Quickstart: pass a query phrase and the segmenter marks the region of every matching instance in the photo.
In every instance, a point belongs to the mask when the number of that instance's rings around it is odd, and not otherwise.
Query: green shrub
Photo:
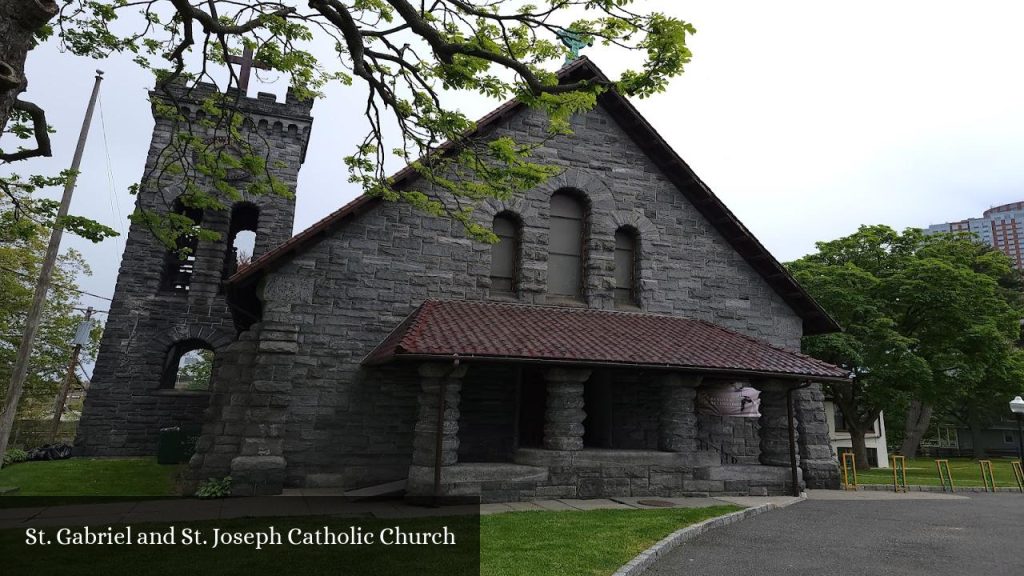
[[[6,467],[17,463],[24,462],[28,459],[27,452],[21,449],[15,448],[11,448],[4,454],[3,461],[3,466]]]
[[[210,478],[206,481],[201,483],[198,488],[195,495],[199,498],[204,499],[224,498],[230,496],[231,488],[231,477],[229,476],[220,479]]]

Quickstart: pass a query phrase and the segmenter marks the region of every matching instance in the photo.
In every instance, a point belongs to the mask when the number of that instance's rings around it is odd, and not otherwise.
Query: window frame
[[[166,393],[208,393],[212,390],[213,380],[213,374],[206,390],[189,390],[176,388],[177,381],[179,376],[181,359],[188,353],[199,350],[207,350],[213,353],[215,363],[216,351],[207,341],[195,338],[190,338],[176,342],[169,347],[166,352],[163,370],[160,377],[159,390]]]
[[[193,222],[196,233],[181,235],[175,241],[175,249],[167,250],[165,254],[160,286],[162,292],[174,294],[188,294],[197,271],[199,242],[198,231],[202,224],[204,214],[202,209],[186,206],[182,201],[180,196],[174,200],[171,210],[172,213],[189,217]],[[180,257],[179,252],[183,249],[191,250],[185,258]],[[188,273],[182,272],[186,263],[192,267]],[[187,282],[176,282],[181,277],[187,277]]]
[[[570,188],[562,188],[553,192],[549,200],[548,242],[547,251],[548,260],[547,289],[548,296],[557,301],[576,303],[582,303],[586,301],[587,262],[588,258],[588,241],[590,230],[590,205],[586,195],[578,190]],[[571,254],[555,252],[551,249],[555,243],[555,238],[553,221],[557,219],[576,219],[554,214],[555,197],[563,197],[572,201],[579,210],[578,268],[577,266],[578,280],[576,289],[573,294],[557,293],[553,291],[551,255],[565,256],[575,256]]]
[[[522,238],[522,219],[516,214],[509,211],[502,211],[495,215],[492,221],[492,230],[499,239],[499,243],[493,244],[490,251],[491,261],[489,276],[491,284],[491,294],[496,296],[515,297],[519,294],[521,270]],[[512,241],[512,259],[510,263],[511,271],[511,277],[495,276],[495,255],[499,252],[495,249],[505,240]],[[499,220],[506,222],[511,226],[511,235],[503,236],[497,233]],[[510,288],[507,290],[495,288],[495,278],[510,281]]]
[[[227,241],[225,248],[222,275],[222,280],[225,281],[231,276],[238,271],[237,260],[237,254],[234,244],[238,234],[245,231],[251,231],[255,236],[253,246],[253,253],[249,258],[256,259],[256,244],[259,239],[259,224],[261,213],[260,207],[251,202],[244,201],[235,203],[232,207],[230,216]]]
[[[640,272],[641,244],[639,231],[631,226],[620,226],[615,232],[613,237],[615,245],[614,272],[615,285],[613,289],[613,302],[616,307],[639,308],[641,304],[638,283]],[[619,287],[618,282],[619,264],[618,259],[620,234],[629,238],[631,256],[629,264],[629,275],[628,298],[620,301],[619,295],[623,288]]]

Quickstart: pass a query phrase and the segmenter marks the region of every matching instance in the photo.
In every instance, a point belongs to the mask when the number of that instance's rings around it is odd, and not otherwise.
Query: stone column
[[[547,450],[582,450],[584,430],[583,422],[586,416],[584,409],[584,382],[589,378],[591,371],[587,369],[576,369],[555,368],[544,371],[546,383],[546,408],[543,445]]]
[[[696,389],[702,380],[701,376],[686,376],[676,373],[663,375],[657,383],[661,387],[662,401],[659,423],[659,449],[663,451],[689,453],[696,451],[697,423],[695,408]]]
[[[781,382],[773,381],[764,381],[756,385],[761,392],[760,399],[760,446],[761,450],[760,461],[763,465],[772,466],[790,466],[789,424],[787,413],[787,385]],[[794,419],[792,426],[797,425]]]
[[[418,372],[420,377],[421,391],[419,395],[419,416],[414,430],[413,455],[413,466],[425,467],[434,470],[440,393],[443,381],[445,392],[445,405],[442,426],[441,465],[447,466],[457,463],[459,442],[458,436],[459,408],[462,379],[468,369],[465,365],[454,367],[447,363],[427,363],[419,366]]]
[[[829,438],[824,406],[824,396],[820,384],[816,383],[807,388],[794,392],[794,408],[799,430],[798,449],[803,476],[809,489],[837,489],[840,483],[838,465]]]

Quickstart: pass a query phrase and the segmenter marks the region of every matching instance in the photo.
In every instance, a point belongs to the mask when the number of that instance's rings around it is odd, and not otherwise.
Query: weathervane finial
[[[557,35],[561,42],[569,49],[570,53],[566,57],[565,64],[568,64],[579,58],[579,52],[583,47],[593,46],[593,40],[589,39],[585,40],[581,34],[571,30],[560,30]]]

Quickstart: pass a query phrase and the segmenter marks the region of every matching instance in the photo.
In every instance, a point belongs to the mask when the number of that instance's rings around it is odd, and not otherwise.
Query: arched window
[[[576,299],[582,299],[583,271],[583,246],[585,226],[584,207],[579,198],[567,192],[560,191],[552,195],[550,206],[548,272],[548,289],[550,294]]]
[[[161,388],[188,391],[206,391],[210,389],[214,353],[211,347],[203,341],[191,339],[177,343],[171,347],[168,353],[161,381]]]
[[[637,252],[638,236],[635,231],[629,228],[623,227],[615,232],[615,281],[614,300],[617,305],[638,305],[636,285],[636,278],[638,265]]]
[[[198,245],[198,229],[202,220],[202,210],[186,206],[179,198],[175,200],[172,210],[173,213],[189,218],[193,222],[191,231],[185,233],[178,236],[175,249],[168,251],[165,260],[165,268],[163,282],[164,289],[176,292],[184,293],[189,291],[191,280],[195,270],[196,256]]]
[[[518,267],[520,240],[520,224],[512,215],[505,212],[494,217],[492,228],[499,241],[491,247],[491,268],[490,275],[492,292],[509,295],[516,293],[518,282]]]
[[[240,269],[250,264],[253,259],[259,218],[259,209],[251,203],[244,202],[235,204],[232,209],[223,274],[225,280]]]

